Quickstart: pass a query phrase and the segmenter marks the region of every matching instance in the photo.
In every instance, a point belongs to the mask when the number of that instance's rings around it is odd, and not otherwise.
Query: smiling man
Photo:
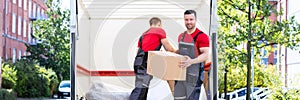
[[[197,18],[196,13],[194,10],[186,10],[184,13],[184,20],[187,30],[179,35],[178,39],[179,47],[179,53],[186,56],[187,60],[180,62],[179,67],[186,67],[187,69],[186,76],[186,80],[184,81],[175,81],[174,98],[176,100],[199,100],[199,96],[201,91],[201,86],[203,82],[203,79],[199,78],[203,76],[204,66],[203,68],[204,63],[203,62],[207,60],[209,51],[209,39],[208,35],[207,35],[197,28],[196,27]]]

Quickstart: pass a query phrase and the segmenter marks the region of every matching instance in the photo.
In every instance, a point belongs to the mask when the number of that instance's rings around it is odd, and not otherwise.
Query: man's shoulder
[[[156,28],[152,27],[154,28],[150,28],[149,32],[150,31],[163,32],[164,32],[166,31],[162,28],[158,28],[154,27]]]
[[[209,36],[205,33],[201,33],[200,32],[199,37],[207,37]]]
[[[198,35],[198,33],[202,34],[205,33],[203,34],[207,34],[198,28],[197,27],[195,31]]]
[[[197,34],[199,34],[198,37],[208,37],[208,34],[207,34],[201,30],[197,28],[196,29]]]

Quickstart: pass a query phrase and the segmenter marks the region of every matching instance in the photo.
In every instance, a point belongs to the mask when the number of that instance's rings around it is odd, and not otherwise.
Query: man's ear
[[[162,22],[158,23],[158,27],[162,27],[162,23],[160,23]]]

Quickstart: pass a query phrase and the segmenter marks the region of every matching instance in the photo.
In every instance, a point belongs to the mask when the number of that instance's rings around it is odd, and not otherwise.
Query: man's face
[[[184,14],[184,19],[186,28],[189,30],[195,28],[196,20],[195,16],[193,15],[195,14],[186,14],[185,16]]]

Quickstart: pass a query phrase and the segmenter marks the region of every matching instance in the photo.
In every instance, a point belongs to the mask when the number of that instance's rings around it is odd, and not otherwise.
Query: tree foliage
[[[15,75],[16,80],[15,87],[14,85],[13,90],[17,92],[18,97],[27,97],[25,98],[32,97],[49,97],[51,96],[51,92],[50,90],[52,86],[50,85],[54,84],[58,84],[58,79],[55,73],[55,72],[50,69],[46,69],[35,64],[35,62],[25,59],[21,59],[21,60],[15,63],[8,63],[6,64],[16,72],[16,77]]]
[[[47,3],[48,8],[47,14],[48,18],[46,19],[39,19],[33,22],[34,30],[35,30],[33,36],[38,41],[37,44],[31,45],[27,45],[27,50],[31,55],[27,56],[26,58],[36,62],[40,64],[39,65],[48,69],[50,68],[53,69],[60,78],[60,80],[65,80],[70,79],[70,34],[69,25],[70,17],[69,19],[70,13],[70,11],[68,10],[63,11],[59,8],[58,3],[52,3],[52,0],[49,0]]]
[[[1,75],[2,73],[2,82],[1,87],[7,89],[11,89],[15,86],[17,78],[16,77],[16,73],[15,69],[8,64],[4,63],[2,65],[1,73],[2,71]]]
[[[228,68],[228,78],[227,85],[229,91],[246,86],[246,76],[247,55],[249,51],[247,53],[246,46],[248,41],[250,41],[250,46],[254,49],[255,77],[254,86],[267,86],[271,84],[271,81],[276,81],[271,78],[277,74],[268,73],[263,70],[267,70],[260,64],[260,57],[269,55],[269,53],[264,54],[259,51],[262,49],[264,49],[270,52],[274,52],[274,45],[280,44],[291,48],[295,47],[300,40],[300,25],[294,20],[294,16],[288,19],[283,19],[282,14],[284,13],[280,10],[276,10],[276,7],[274,3],[270,3],[269,0],[250,0],[252,8],[251,9],[250,16],[249,14],[248,5],[249,7],[247,0],[222,0],[218,2],[218,8],[219,22],[220,26],[218,32],[219,56],[218,55],[220,73],[219,74],[219,91],[223,91],[224,84],[221,83],[225,80],[222,79],[224,72],[225,68]],[[269,18],[273,17],[280,17],[281,15],[281,20],[273,20]],[[252,25],[249,28],[249,24],[248,15],[250,17]],[[250,29],[251,31],[251,37],[248,36]]]
[[[257,87],[271,87],[275,86],[282,85],[279,75],[278,71],[276,70],[276,66],[261,67],[261,66],[256,64],[254,68],[255,73],[254,74],[254,86]],[[246,75],[247,71],[246,67],[230,67],[229,69],[228,67],[227,82],[227,91],[229,92],[242,88],[246,87]],[[218,74],[219,90],[220,93],[224,93],[224,74],[221,70]]]

